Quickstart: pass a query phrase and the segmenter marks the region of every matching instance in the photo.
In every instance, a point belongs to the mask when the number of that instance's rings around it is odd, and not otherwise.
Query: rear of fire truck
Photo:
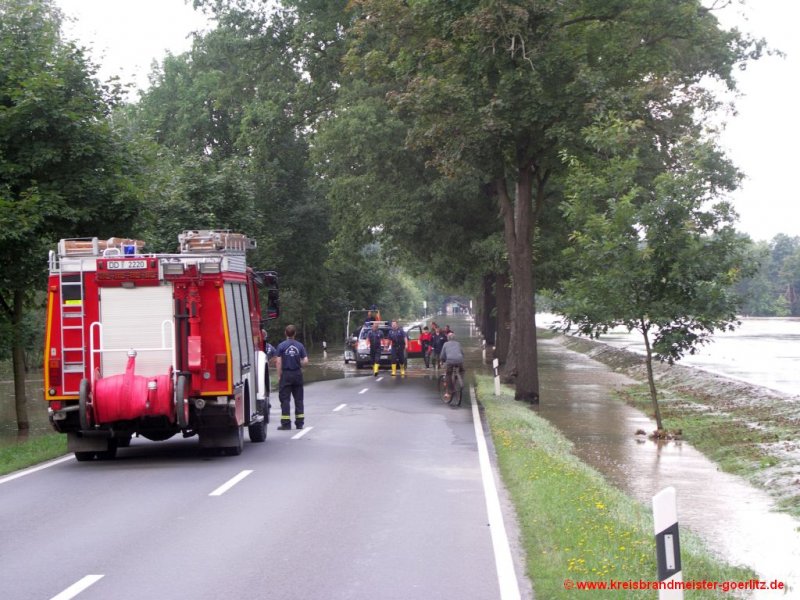
[[[110,459],[136,435],[160,442],[180,432],[185,437],[198,435],[201,446],[239,454],[243,448],[245,426],[252,442],[264,442],[269,414],[269,394],[261,333],[263,320],[277,316],[277,276],[272,272],[256,272],[246,264],[246,251],[255,248],[255,242],[241,234],[224,231],[186,231],[179,236],[180,252],[175,254],[144,254],[143,242],[121,238],[60,240],[57,251],[51,252],[45,344],[45,395],[53,428],[68,435],[68,446],[78,460]],[[268,287],[268,314],[261,315],[259,287]]]

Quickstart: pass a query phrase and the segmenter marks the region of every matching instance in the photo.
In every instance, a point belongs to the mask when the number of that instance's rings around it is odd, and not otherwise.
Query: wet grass
[[[66,435],[55,433],[36,436],[7,447],[0,448],[0,475],[2,475],[40,463],[67,454]]]
[[[800,428],[790,420],[777,418],[762,407],[756,410],[744,407],[726,406],[724,411],[716,410],[707,397],[695,396],[688,388],[673,388],[659,392],[661,413],[664,426],[667,430],[681,430],[682,438],[719,465],[724,471],[742,476],[772,492],[776,491],[765,484],[765,480],[774,482],[773,471],[782,469],[782,459],[769,450],[782,443],[796,444],[800,436]],[[621,399],[652,417],[652,407],[647,384],[637,384],[617,391]],[[793,493],[782,493],[776,498],[779,509],[800,518],[800,488]]]
[[[565,581],[653,581],[657,579],[652,519],[649,509],[606,482],[602,475],[578,459],[572,452],[572,444],[555,428],[524,405],[513,400],[513,389],[504,386],[501,397],[493,396],[493,380],[487,376],[477,376],[478,396],[484,407],[496,450],[503,480],[509,490],[516,509],[527,559],[527,571],[537,597],[555,600],[575,598],[577,591],[565,589]],[[685,580],[744,581],[755,576],[750,570],[727,565],[712,557],[699,539],[684,529],[680,533]],[[591,592],[593,598],[655,598],[654,591],[595,591]],[[709,590],[691,592],[693,598],[730,598],[735,596]]]

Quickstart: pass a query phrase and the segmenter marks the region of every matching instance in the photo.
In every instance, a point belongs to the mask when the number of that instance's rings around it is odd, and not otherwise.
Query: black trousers
[[[406,365],[406,359],[405,346],[399,347],[393,346],[391,351],[392,361],[393,364],[402,366],[404,369]]]
[[[381,356],[381,347],[379,346],[375,348],[370,347],[370,351],[371,359],[373,364],[377,364],[380,362]]]
[[[279,386],[279,397],[281,408],[281,425],[291,424],[291,399],[294,398],[295,412],[295,423],[298,427],[304,424],[304,400],[303,377],[301,370],[285,370],[281,375]]]

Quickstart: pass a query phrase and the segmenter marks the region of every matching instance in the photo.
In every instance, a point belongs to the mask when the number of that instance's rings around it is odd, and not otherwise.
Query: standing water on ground
[[[541,402],[538,412],[562,431],[575,445],[575,453],[625,492],[649,506],[653,495],[669,485],[677,489],[679,522],[701,536],[711,550],[730,562],[747,565],[755,570],[762,581],[780,580],[792,586],[795,598],[800,590],[800,522],[785,514],[773,512],[774,503],[768,494],[751,486],[743,479],[723,472],[712,462],[684,441],[660,442],[640,439],[634,435],[637,429],[655,430],[655,423],[641,412],[614,398],[612,390],[633,381],[582,354],[568,350],[551,340],[539,340]],[[773,591],[753,594],[754,598],[777,598],[781,593]]]
[[[743,318],[735,330],[715,333],[708,344],[701,346],[695,355],[688,354],[680,360],[681,365],[695,367],[730,378],[793,395],[800,393],[800,318]],[[629,333],[625,327],[615,327],[597,340],[614,347],[645,355],[644,341],[641,333],[635,330]],[[537,326],[547,328],[560,320],[560,316],[550,313],[538,313]]]

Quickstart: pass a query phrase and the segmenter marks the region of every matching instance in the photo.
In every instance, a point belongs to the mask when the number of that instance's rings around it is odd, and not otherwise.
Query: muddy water
[[[794,395],[800,393],[800,318],[741,318],[741,324],[733,331],[716,333],[709,344],[699,347],[696,354],[686,356],[680,361],[681,365],[694,367],[759,386]],[[636,331],[629,332],[623,327],[617,327],[603,335],[599,341],[611,346],[642,354],[646,352],[641,334]],[[537,317],[537,324],[545,329],[560,320],[559,316],[549,313],[539,313]]]
[[[800,522],[786,515],[772,512],[774,504],[767,494],[750,486],[742,479],[719,471],[716,465],[686,443],[678,442],[658,443],[637,438],[636,429],[653,430],[656,424],[642,413],[612,398],[609,391],[630,381],[624,376],[613,372],[608,367],[550,341],[542,339],[539,352],[542,399],[539,413],[560,429],[575,445],[576,454],[628,494],[649,505],[653,495],[668,485],[677,489],[679,524],[690,528],[705,540],[710,549],[729,561],[750,566],[757,572],[762,580],[779,580],[792,584],[794,591],[787,597],[800,597]],[[780,594],[774,591],[752,596],[775,598]]]

